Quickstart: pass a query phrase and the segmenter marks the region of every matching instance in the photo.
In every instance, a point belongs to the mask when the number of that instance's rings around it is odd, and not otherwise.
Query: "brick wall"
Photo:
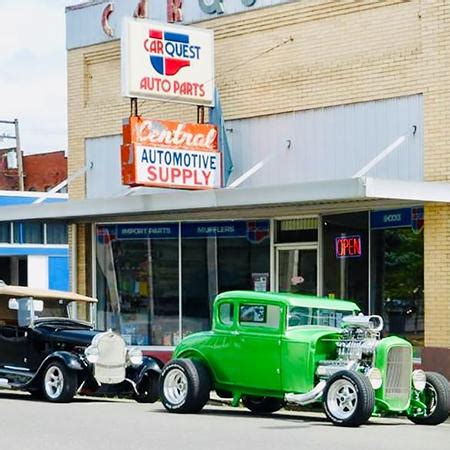
[[[63,151],[52,152],[39,154],[27,155],[23,157],[24,183],[25,191],[33,191],[44,192],[55,186],[67,178],[67,159]],[[11,190],[19,190],[18,169],[7,169],[6,154],[0,151],[0,189]]]
[[[424,93],[424,112],[425,172],[427,180],[449,180],[450,174],[450,134],[448,130],[450,95],[450,45],[450,4],[444,0],[329,1],[309,0],[222,17],[197,24],[215,30],[216,80],[221,93],[225,118],[233,119]],[[121,119],[129,115],[129,101],[120,97],[120,49],[118,41],[69,51],[68,59],[69,83],[69,169],[71,173],[84,165],[84,138],[117,134],[121,132]],[[426,345],[450,348],[449,324],[450,278],[443,267],[450,267],[450,242],[448,235],[450,212],[447,207],[426,205],[425,259]],[[140,112],[151,117],[195,121],[196,108],[148,101],[140,104]],[[83,178],[71,183],[69,191],[71,198],[82,198],[85,194]]]
[[[67,178],[67,158],[63,150],[58,152],[44,153],[42,154],[28,155],[23,158],[23,163],[25,178],[25,190],[46,191],[63,181]]]

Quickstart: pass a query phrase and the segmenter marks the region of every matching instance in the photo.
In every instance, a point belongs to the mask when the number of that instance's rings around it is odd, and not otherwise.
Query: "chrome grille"
[[[398,346],[390,348],[388,352],[386,377],[385,386],[385,399],[388,401],[394,401],[399,408],[408,406],[410,395],[412,364],[412,356],[410,347]]]
[[[95,364],[95,368],[94,373],[95,377],[99,383],[113,384],[122,382],[125,378],[126,348],[125,343],[122,337],[112,332],[108,332],[100,334],[95,339],[99,354],[98,360]]]

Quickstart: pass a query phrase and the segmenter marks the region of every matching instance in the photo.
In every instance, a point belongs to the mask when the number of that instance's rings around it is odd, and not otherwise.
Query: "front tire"
[[[147,373],[137,387],[139,394],[134,394],[134,399],[139,403],[153,403],[157,401],[159,397],[159,376],[155,373]]]
[[[352,427],[357,427],[367,422],[373,411],[375,403],[375,398],[374,391],[367,377],[358,372],[344,370],[338,372],[330,377],[324,390],[323,394],[325,414],[332,421],[334,425]]]
[[[271,413],[275,412],[282,408],[284,402],[281,399],[272,397],[263,397],[245,396],[241,399],[244,406],[254,413],[260,414],[264,414]]]
[[[44,395],[42,389],[34,389],[28,391],[31,396],[34,400],[42,400],[44,399]]]
[[[42,391],[44,398],[48,401],[56,403],[63,403],[70,402],[73,398],[77,389],[77,375],[60,362],[55,361],[50,363],[46,368],[43,374],[42,381]]]
[[[427,425],[437,425],[447,420],[449,415],[450,403],[450,391],[447,379],[441,374],[434,372],[426,372],[426,385],[424,390],[419,395],[420,400],[427,406],[426,410],[422,416],[408,416],[409,420],[416,424]]]
[[[169,412],[178,413],[195,413],[200,412],[209,399],[209,393],[211,389],[211,381],[209,373],[205,366],[200,361],[187,359],[178,359],[170,362],[165,366],[161,374],[160,381],[160,398],[163,405]]]

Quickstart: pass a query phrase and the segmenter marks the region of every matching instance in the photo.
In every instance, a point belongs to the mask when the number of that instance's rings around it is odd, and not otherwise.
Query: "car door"
[[[0,365],[4,368],[12,367],[17,368],[27,368],[28,344],[28,329],[24,327],[20,327],[17,325],[0,325]]]
[[[29,328],[25,324],[19,323],[18,316],[18,309],[11,307],[9,299],[2,297],[0,307],[0,368],[22,368],[27,368],[28,344]]]
[[[282,307],[275,304],[256,303],[240,303],[238,309],[238,322],[235,334],[234,345],[234,360],[236,383],[241,386],[259,389],[279,391],[281,387],[281,329]]]

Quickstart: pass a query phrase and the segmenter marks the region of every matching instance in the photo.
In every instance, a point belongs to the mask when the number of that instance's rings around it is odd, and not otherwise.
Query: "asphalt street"
[[[322,414],[284,411],[266,417],[253,415],[243,408],[233,408],[216,404],[209,404],[200,415],[179,415],[167,413],[159,402],[151,405],[139,404],[129,400],[108,400],[78,397],[70,404],[51,404],[41,401],[32,400],[28,394],[0,391],[0,449],[17,450],[78,450],[103,449],[114,450],[155,449],[181,449],[185,450],[218,449],[236,450],[245,449],[271,450],[282,449],[334,450],[433,449],[450,450],[450,421],[437,427],[417,426],[404,419],[371,419],[368,424],[356,429],[335,427],[328,422]]]

